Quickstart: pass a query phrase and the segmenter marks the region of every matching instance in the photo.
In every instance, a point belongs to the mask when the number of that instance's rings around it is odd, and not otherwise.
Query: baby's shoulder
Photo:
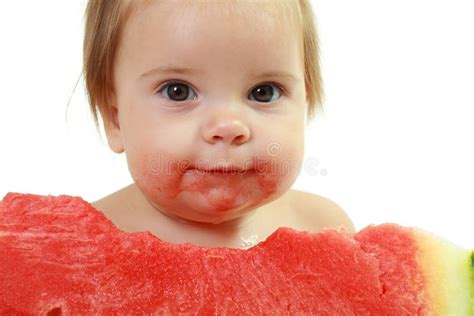
[[[351,220],[345,211],[335,202],[329,199],[319,195],[307,192],[296,190],[291,190],[291,203],[293,211],[298,217],[301,222],[301,225],[306,226],[308,231],[318,231],[325,227],[336,228],[342,226],[349,233],[355,232],[355,228]]]
[[[131,187],[130,185],[99,199],[90,203],[94,208],[101,212],[110,220],[117,226],[123,230],[128,231],[130,230],[129,225],[131,223],[132,215],[135,212],[130,212],[130,210],[134,210],[133,200],[131,198]]]

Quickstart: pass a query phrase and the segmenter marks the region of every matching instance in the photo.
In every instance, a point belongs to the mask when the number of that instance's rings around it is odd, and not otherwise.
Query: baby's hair
[[[98,111],[100,112],[105,124],[108,124],[108,115],[112,100],[112,95],[114,91],[114,64],[120,45],[120,41],[126,22],[131,15],[139,6],[156,0],[89,0],[85,13],[85,29],[83,47],[83,72],[90,109],[97,129],[99,130],[98,119]],[[270,0],[279,11],[281,17],[290,17],[290,23],[296,23],[296,30],[301,32],[303,44],[304,78],[306,92],[307,112],[308,119],[312,119],[316,111],[322,111],[324,95],[320,64],[319,38],[317,32],[314,15],[311,7],[310,0]],[[234,4],[238,4],[240,0],[226,0],[226,4],[230,4],[230,10]],[[254,0],[255,6],[260,1]]]

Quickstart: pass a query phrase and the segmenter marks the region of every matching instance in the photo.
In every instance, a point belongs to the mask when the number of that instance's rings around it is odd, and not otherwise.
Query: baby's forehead
[[[193,19],[193,17],[200,16],[211,19],[222,18],[232,18],[232,20],[238,27],[249,27],[256,25],[263,27],[267,24],[272,24],[272,28],[276,31],[282,28],[284,29],[290,26],[296,31],[301,25],[300,9],[298,5],[298,1],[288,0],[199,0],[171,0],[153,1],[147,0],[139,3],[134,11],[129,18],[141,20],[144,24],[148,19],[165,18],[172,18],[178,26],[183,19]]]
[[[208,1],[200,0],[188,0],[180,1],[167,0],[163,1],[147,1],[147,5],[143,5],[130,19],[125,27],[124,41],[136,47],[152,38],[159,42],[160,33],[166,32],[177,37],[186,33],[190,35],[197,33],[209,35],[206,42],[220,40],[212,37],[216,30],[232,39],[240,40],[258,35],[261,41],[278,40],[283,45],[289,45],[293,38],[302,39],[301,24],[297,21],[299,17],[287,13],[297,10],[288,4],[298,1],[264,1],[266,0],[256,1],[243,0],[239,1],[217,0]],[[182,37],[182,45],[186,45],[186,41],[193,40]],[[169,41],[157,43],[162,47],[171,42]],[[278,35],[278,39],[274,38]]]
[[[228,1],[197,1],[201,4],[171,5],[180,1],[158,1],[142,7],[136,16],[132,16],[129,24],[126,28],[119,55],[118,72],[123,77],[139,77],[152,68],[171,65],[175,67],[201,69],[201,73],[212,71],[213,75],[220,78],[225,75],[221,72],[228,71],[234,73],[242,72],[249,73],[274,70],[295,69],[300,68],[302,57],[302,40],[300,35],[278,15],[274,13],[276,10],[270,2],[264,2],[269,9],[258,7],[252,1],[232,1],[239,3],[233,6],[220,4]],[[235,7],[239,7],[238,11],[230,11]]]
[[[297,10],[287,3],[293,3],[297,1],[254,1],[244,0],[239,1],[215,0],[211,1],[195,0],[174,1],[170,0],[164,1],[147,1],[143,3],[129,16],[124,32],[125,41],[135,41],[139,44],[153,37],[157,37],[159,32],[165,31],[171,34],[183,32],[187,28],[199,29],[203,32],[218,28],[221,32],[228,31],[228,35],[237,39],[241,38],[246,33],[258,34],[263,41],[271,35],[279,34],[282,42],[289,36],[301,36],[298,19],[287,12]]]

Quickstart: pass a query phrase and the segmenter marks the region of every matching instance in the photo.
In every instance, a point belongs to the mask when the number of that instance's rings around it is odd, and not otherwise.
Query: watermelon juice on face
[[[137,172],[133,172],[135,182],[146,191],[147,196],[151,196],[156,200],[162,201],[161,208],[165,213],[167,209],[175,210],[166,215],[177,215],[182,218],[202,222],[222,222],[238,217],[259,205],[272,200],[290,185],[295,171],[285,169],[284,163],[277,169],[275,159],[268,160],[256,159],[239,167],[220,164],[215,167],[209,167],[204,163],[196,164],[171,163],[172,159],[160,154],[150,159],[144,159],[146,163],[139,168]]]
[[[129,170],[134,183],[92,204],[126,231],[150,231],[158,237],[171,242],[189,242],[211,246],[243,246],[241,241],[256,235],[260,241],[281,226],[313,231],[329,226],[343,226],[352,232],[353,226],[343,210],[331,201],[319,196],[291,189],[301,169],[304,155],[304,134],[307,115],[312,114],[322,97],[317,51],[314,40],[316,36],[311,15],[300,15],[300,11],[309,13],[309,9],[298,2],[250,1],[227,2],[223,1],[138,1],[116,6],[116,12],[124,12],[122,23],[109,36],[116,36],[116,49],[107,60],[94,55],[93,45],[102,45],[92,32],[85,39],[86,54],[85,65],[90,65],[89,84],[90,100],[94,101],[94,74],[102,70],[91,67],[112,61],[109,73],[103,69],[111,89],[103,94],[102,104],[99,92],[92,108],[100,110],[109,146],[117,154],[125,153]],[[112,49],[104,45],[103,50]]]

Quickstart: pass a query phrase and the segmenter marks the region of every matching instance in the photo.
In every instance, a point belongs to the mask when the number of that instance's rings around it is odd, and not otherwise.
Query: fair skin
[[[286,226],[300,230],[317,231],[325,227],[343,226],[347,231],[354,231],[353,225],[341,208],[331,201],[318,196],[290,189],[300,171],[303,160],[306,105],[301,41],[291,27],[278,24],[278,18],[267,1],[258,8],[269,14],[258,15],[244,4],[232,14],[224,14],[220,7],[207,4],[191,5],[192,1],[177,9],[175,1],[162,1],[145,6],[133,14],[127,22],[115,68],[115,97],[104,125],[109,145],[115,153],[126,153],[128,165],[134,183],[92,204],[124,231],[149,231],[163,240],[176,243],[189,242],[204,246],[245,248],[263,240],[279,227]]]

